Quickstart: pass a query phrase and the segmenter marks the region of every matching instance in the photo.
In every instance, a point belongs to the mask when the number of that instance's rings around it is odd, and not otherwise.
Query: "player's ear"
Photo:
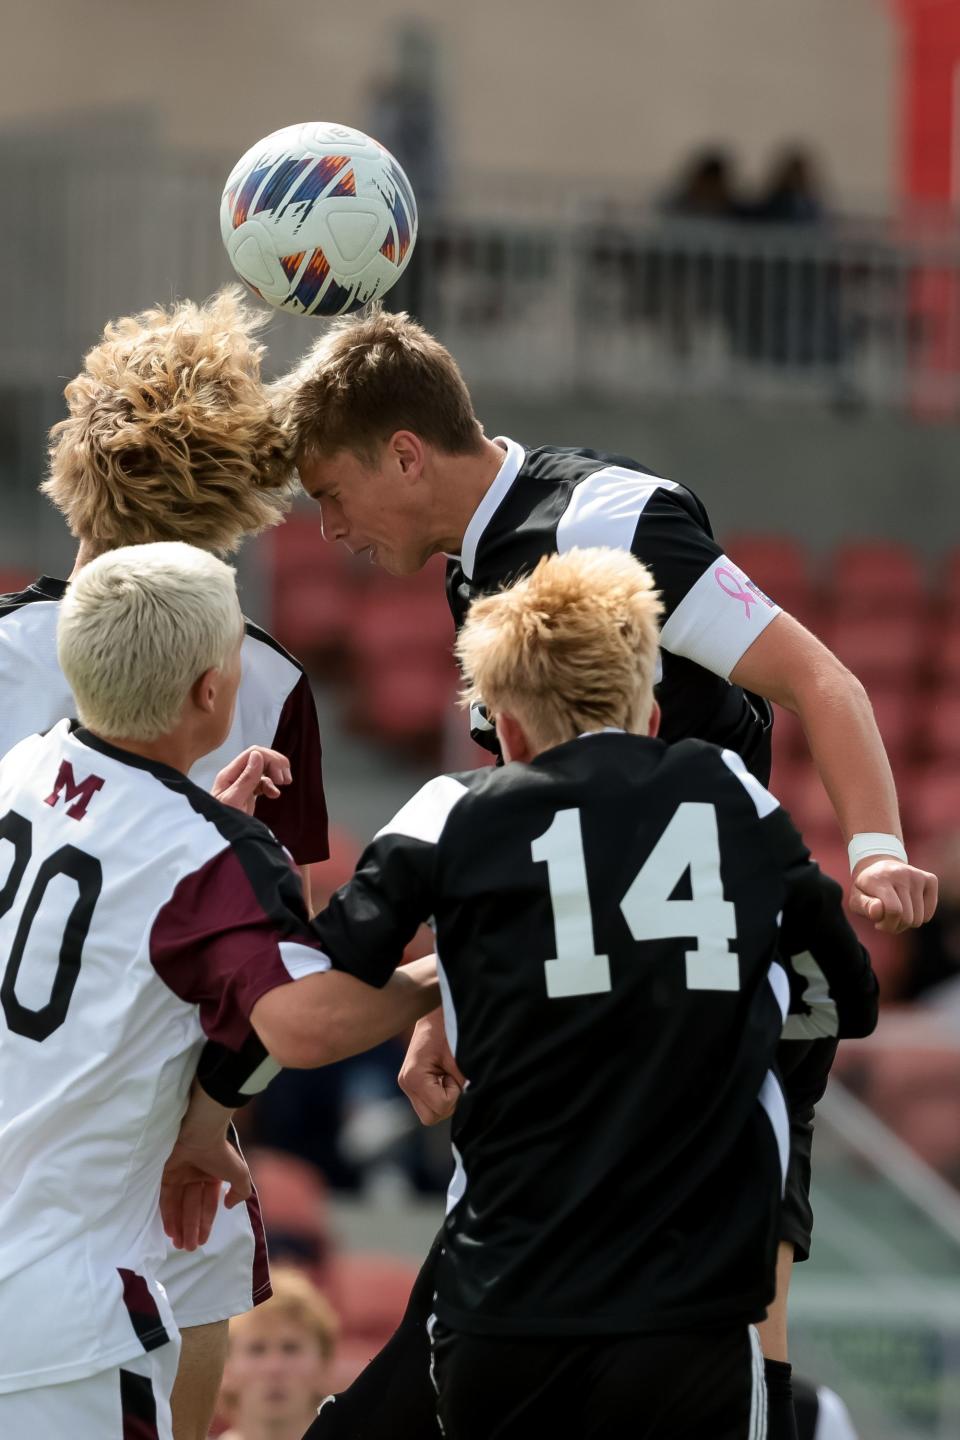
[[[417,479],[422,474],[424,459],[424,443],[420,436],[409,430],[401,430],[394,433],[388,442],[388,447],[394,460],[404,478]]]
[[[656,737],[659,731],[661,718],[661,712],[659,704],[654,700],[652,707],[648,724],[647,735],[652,738]]]
[[[537,752],[533,748],[521,723],[516,717],[506,712],[499,712],[496,717],[496,729],[505,761],[529,762]]]
[[[211,667],[200,675],[191,688],[190,696],[196,708],[205,713],[212,713],[215,709],[221,682],[221,671],[215,667]]]

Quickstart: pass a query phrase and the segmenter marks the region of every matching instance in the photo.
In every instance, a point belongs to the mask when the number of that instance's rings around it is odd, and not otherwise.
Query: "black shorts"
[[[790,1151],[781,1221],[781,1239],[793,1244],[795,1262],[805,1261],[809,1257],[813,1224],[813,1216],[810,1200],[811,1164],[815,1106],[823,1095],[837,1047],[836,1039],[821,1039],[812,1041],[782,1041],[778,1048],[778,1058],[790,1123]]]
[[[568,1440],[719,1440],[763,1440],[766,1434],[766,1399],[762,1358],[756,1333],[745,1324],[727,1328],[665,1334],[564,1338],[499,1338],[453,1332],[437,1322],[433,1323],[433,1376],[438,1398],[438,1414],[445,1440],[531,1440],[535,1437],[563,1437]]]

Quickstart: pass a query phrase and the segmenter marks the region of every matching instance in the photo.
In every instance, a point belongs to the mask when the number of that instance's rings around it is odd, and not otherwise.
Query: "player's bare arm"
[[[271,989],[258,1000],[251,1012],[251,1023],[274,1060],[288,1068],[311,1068],[343,1059],[373,1047],[403,1031],[437,1007],[440,998],[434,955],[398,968],[381,989],[334,969]]]
[[[732,670],[730,681],[790,709],[802,722],[818,772],[831,799],[847,844],[860,835],[903,837],[892,773],[868,696],[860,682],[823,644],[792,617],[781,612],[754,641]],[[881,930],[894,934],[922,924],[933,915],[937,901],[937,878],[893,854],[867,852],[856,862],[849,902],[852,912],[867,917]]]

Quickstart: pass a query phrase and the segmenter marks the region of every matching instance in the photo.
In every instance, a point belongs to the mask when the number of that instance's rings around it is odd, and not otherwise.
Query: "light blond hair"
[[[98,735],[152,741],[170,733],[176,726],[193,683],[210,668],[224,669],[242,636],[243,624],[232,568],[205,551],[175,541],[114,549],[84,565],[69,587],[60,608],[57,633],[58,661],[73,691],[80,719]]]
[[[610,726],[635,732],[645,730],[651,711],[662,607],[651,573],[627,551],[591,547],[543,558],[532,573],[501,592],[474,601],[457,641],[457,654],[466,680],[462,703],[482,701],[493,714],[505,709],[521,722],[529,738],[545,749],[587,731]]]
[[[482,445],[483,433],[459,367],[450,352],[407,314],[374,309],[335,321],[291,373],[270,388],[297,461],[331,455],[346,449],[368,460],[374,457],[377,446],[399,430],[408,429],[447,454],[475,453]]]
[[[231,1319],[229,1328],[231,1339],[257,1327],[259,1323],[284,1320],[303,1329],[316,1344],[324,1361],[331,1361],[339,1337],[340,1325],[334,1309],[326,1297],[306,1275],[291,1266],[271,1266],[272,1297],[254,1309]]]
[[[263,318],[247,309],[237,286],[219,292],[203,306],[186,300],[167,309],[156,308],[106,325],[103,340],[86,354],[82,372],[64,389],[70,416],[52,427],[49,450],[50,474],[40,488],[64,515],[73,534],[97,552],[126,545],[178,539],[224,555],[233,551],[243,538],[280,522],[291,500],[293,469],[287,441],[259,375],[263,348],[253,336]]]

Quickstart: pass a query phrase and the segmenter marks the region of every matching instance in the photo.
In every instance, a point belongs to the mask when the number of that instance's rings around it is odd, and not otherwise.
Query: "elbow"
[[[309,1027],[291,1026],[281,1033],[272,1035],[267,1048],[271,1057],[284,1069],[309,1069],[322,1067],[345,1057],[337,1049],[324,1026]]]

